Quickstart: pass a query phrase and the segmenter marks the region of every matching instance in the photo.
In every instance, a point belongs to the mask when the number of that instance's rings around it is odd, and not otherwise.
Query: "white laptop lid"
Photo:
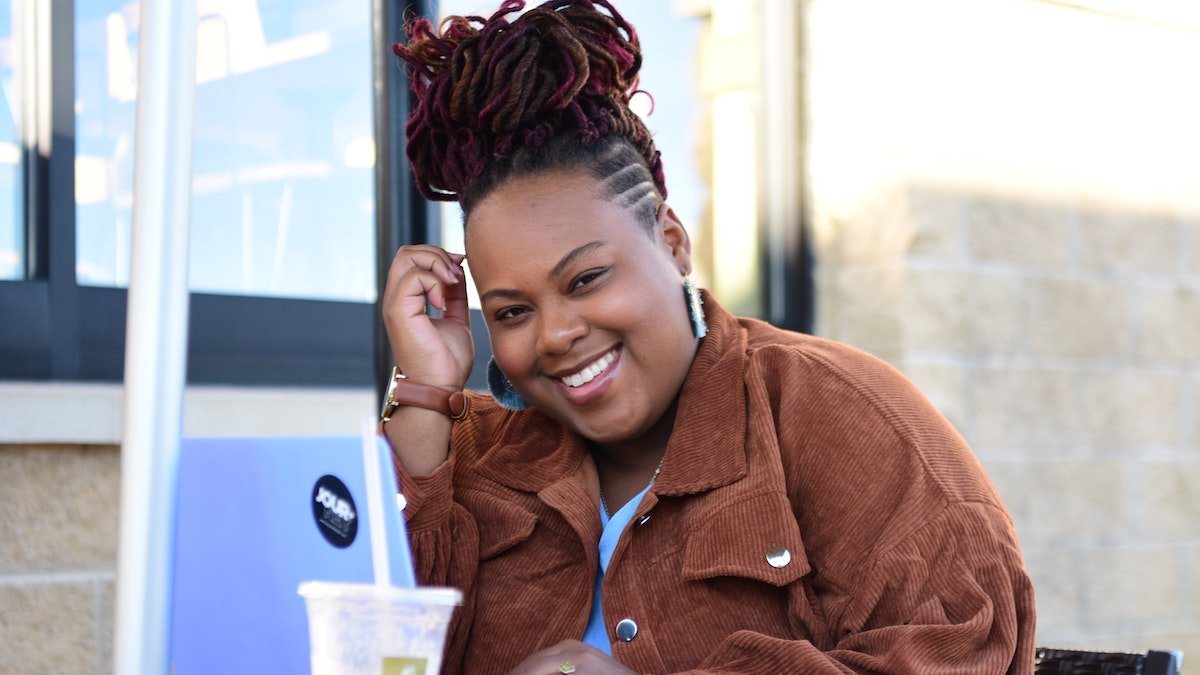
[[[309,673],[308,629],[304,601],[297,593],[299,582],[314,580],[374,583],[367,475],[376,475],[383,497],[384,529],[392,585],[414,586],[411,558],[397,499],[397,487],[389,450],[381,438],[349,436],[345,437],[184,439],[181,447],[172,604],[171,663],[175,675],[223,673]],[[368,471],[363,458],[374,455],[378,469]]]

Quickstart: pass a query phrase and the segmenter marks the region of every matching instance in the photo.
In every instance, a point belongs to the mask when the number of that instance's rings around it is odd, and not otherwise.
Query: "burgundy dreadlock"
[[[627,105],[636,88],[642,58],[636,32],[606,0],[551,0],[510,21],[506,17],[525,8],[523,0],[506,0],[490,18],[451,16],[442,23],[440,36],[426,19],[416,19],[407,25],[408,44],[396,44],[393,51],[412,67],[411,85],[419,102],[406,127],[408,155],[422,196],[439,201],[459,200],[468,215],[474,204],[508,177],[550,169],[583,168],[601,180],[609,194],[649,219],[667,193],[660,156],[646,127]]]

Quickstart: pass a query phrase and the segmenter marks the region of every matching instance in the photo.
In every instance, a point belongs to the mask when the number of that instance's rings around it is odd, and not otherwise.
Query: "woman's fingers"
[[[390,269],[383,301],[384,322],[396,363],[403,371],[416,379],[436,384],[453,386],[465,381],[473,359],[464,271],[461,267],[462,255],[449,253],[435,246],[418,245],[401,247]],[[426,311],[427,303],[442,311],[442,318],[431,318]]]
[[[399,299],[428,294],[431,304],[441,310],[445,309],[445,294],[441,286],[429,281],[430,276],[448,286],[461,286],[464,278],[461,264],[463,257],[446,252],[436,246],[419,245],[417,246],[403,246],[396,254],[388,271],[388,284],[384,292],[384,312],[388,311],[390,305]],[[418,279],[422,281],[419,286],[412,282]],[[424,311],[423,304],[420,311]]]
[[[433,273],[446,283],[451,284],[456,282],[457,274],[455,270],[459,269],[463,256],[449,253],[438,247],[430,245],[411,245],[401,247],[394,258],[392,265],[389,271],[389,283],[398,278],[414,267],[424,269]]]
[[[552,675],[573,670],[580,675],[635,675],[634,671],[630,670],[606,654],[591,646],[576,640],[565,640],[530,656],[511,671],[509,675]]]
[[[457,283],[444,287],[443,305],[442,310],[444,318],[453,319],[465,322],[470,326],[470,321],[467,286],[465,272],[461,267],[456,267]]]

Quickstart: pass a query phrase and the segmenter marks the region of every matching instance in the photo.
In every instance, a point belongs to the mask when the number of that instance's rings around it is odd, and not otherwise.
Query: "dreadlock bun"
[[[563,153],[550,148],[567,144],[585,151],[601,152],[615,143],[633,148],[632,160],[644,166],[661,199],[667,196],[661,161],[647,128],[627,104],[636,89],[642,57],[636,32],[606,0],[551,0],[509,21],[508,16],[525,8],[522,0],[506,0],[490,18],[455,16],[444,19],[438,33],[427,19],[419,18],[407,24],[407,44],[395,44],[393,52],[411,66],[411,84],[418,105],[406,125],[407,151],[420,193],[431,200],[448,201],[478,198],[517,162],[530,169],[528,155],[541,157],[546,169],[554,167]]]

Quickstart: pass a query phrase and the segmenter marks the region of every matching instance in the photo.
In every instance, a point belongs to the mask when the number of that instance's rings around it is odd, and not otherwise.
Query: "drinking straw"
[[[384,498],[381,488],[382,481],[375,423],[369,420],[364,420],[362,438],[363,460],[366,488],[372,559],[375,582],[376,586],[391,586],[389,556],[385,523]]]

